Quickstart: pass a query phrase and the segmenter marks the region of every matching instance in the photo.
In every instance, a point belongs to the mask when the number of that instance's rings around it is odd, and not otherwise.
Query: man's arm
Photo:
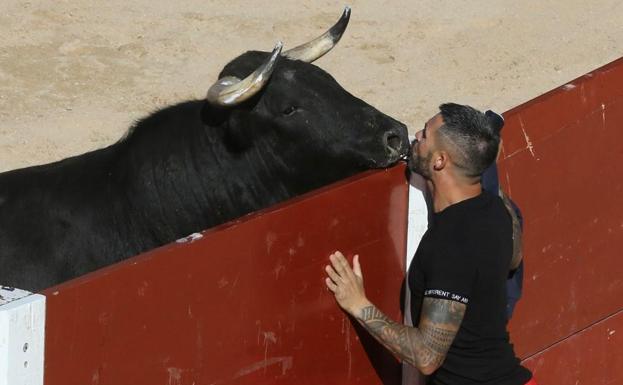
[[[512,222],[513,240],[513,254],[510,266],[510,270],[516,270],[519,266],[521,262],[523,255],[522,228],[517,214],[514,209],[510,200],[500,188],[499,195],[503,202],[508,212],[511,217]]]
[[[326,270],[329,277],[326,282],[329,289],[334,293],[339,305],[358,320],[369,333],[401,359],[418,368],[422,373],[427,375],[432,373],[441,366],[461,324],[467,305],[454,301],[428,297],[424,298],[419,327],[409,327],[391,320],[370,302],[366,299],[363,287],[363,279],[357,255],[355,256],[352,269],[341,252],[337,252],[330,257],[333,266],[327,266]]]
[[[418,328],[410,327],[395,322],[378,310],[373,304],[362,309],[357,319],[371,334],[385,346],[404,361],[416,367],[425,375],[431,374],[441,366],[452,343],[457,333],[465,312],[466,305],[450,300],[425,297],[423,301],[422,314]]]

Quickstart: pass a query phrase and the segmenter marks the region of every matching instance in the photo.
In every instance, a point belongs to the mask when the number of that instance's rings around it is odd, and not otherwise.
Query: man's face
[[[413,142],[408,160],[408,166],[410,171],[417,173],[429,180],[432,176],[431,164],[434,147],[436,130],[443,125],[443,120],[440,114],[436,114],[425,124],[424,128],[416,133],[416,138]]]

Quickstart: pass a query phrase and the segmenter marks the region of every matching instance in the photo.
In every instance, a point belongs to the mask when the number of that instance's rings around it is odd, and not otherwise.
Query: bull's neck
[[[126,149],[122,165],[130,165],[129,169],[123,171],[127,177],[121,182],[127,185],[119,191],[125,191],[126,218],[138,230],[143,232],[153,239],[156,244],[166,243],[200,230],[212,227],[289,198],[297,193],[287,183],[293,170],[270,145],[269,141],[259,140],[243,150],[233,151],[220,138],[220,128],[208,128],[208,134],[191,138],[172,138],[164,148],[155,148],[153,143]]]

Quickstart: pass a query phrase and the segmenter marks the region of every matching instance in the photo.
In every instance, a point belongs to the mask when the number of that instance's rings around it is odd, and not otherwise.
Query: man
[[[326,267],[328,288],[333,292],[339,305],[359,322],[380,342],[400,358],[429,376],[428,384],[474,384],[521,385],[533,383],[531,373],[520,365],[509,342],[506,326],[506,281],[509,271],[518,267],[521,253],[514,250],[513,233],[519,228],[516,216],[511,214],[503,200],[481,189],[481,175],[496,159],[500,138],[498,117],[492,114],[484,114],[470,107],[449,103],[440,106],[440,112],[428,121],[423,129],[416,134],[409,160],[409,170],[423,175],[432,194],[434,214],[429,228],[422,239],[408,273],[408,282],[412,295],[412,318],[417,327],[411,327],[394,322],[377,309],[365,296],[359,256],[354,255],[353,268],[339,251],[330,256],[331,265]]]

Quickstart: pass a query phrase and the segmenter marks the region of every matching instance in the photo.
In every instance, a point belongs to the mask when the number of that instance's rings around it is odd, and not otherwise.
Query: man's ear
[[[445,151],[438,151],[433,154],[433,169],[436,171],[440,171],[445,168],[449,160],[448,155]]]

